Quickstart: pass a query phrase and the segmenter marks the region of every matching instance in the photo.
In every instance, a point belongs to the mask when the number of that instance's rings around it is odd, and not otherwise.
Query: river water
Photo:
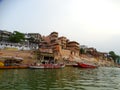
[[[120,90],[120,68],[110,67],[102,67],[95,69],[85,69],[70,67],[66,67],[62,69],[16,69],[0,70],[0,90]]]

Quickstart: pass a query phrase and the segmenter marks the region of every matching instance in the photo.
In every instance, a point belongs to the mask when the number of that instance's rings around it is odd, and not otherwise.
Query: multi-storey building
[[[57,32],[53,32],[49,35],[50,37],[50,42],[53,43],[58,39],[58,33]]]
[[[66,37],[62,36],[63,37],[59,37],[58,39],[61,45],[62,49],[66,49],[67,39]]]
[[[97,57],[99,56],[99,54],[95,48],[91,47],[92,48],[87,48],[86,52],[91,55]]]
[[[67,44],[67,49],[71,51],[71,54],[75,56],[79,56],[80,48],[80,46],[78,42],[74,41],[69,41]]]
[[[10,36],[11,34],[12,36],[12,33],[4,30],[0,30],[0,41],[8,41],[8,39]]]
[[[41,35],[38,33],[30,33],[26,34],[27,36],[27,38],[29,38],[33,39],[33,42],[38,43],[41,41]]]
[[[66,37],[62,36],[63,37],[58,37],[58,33],[56,32],[52,32],[51,34],[45,37],[46,36],[42,37],[43,42],[42,40],[39,45],[40,51],[40,52],[44,53],[43,52],[45,53],[45,50],[47,54],[48,52],[47,53],[46,49],[51,49],[52,50],[51,54],[53,54],[55,60],[60,60],[67,57],[68,58],[71,56],[79,57],[79,53],[80,47],[79,43],[78,43],[74,41],[69,41]],[[49,54],[48,57],[50,56]]]

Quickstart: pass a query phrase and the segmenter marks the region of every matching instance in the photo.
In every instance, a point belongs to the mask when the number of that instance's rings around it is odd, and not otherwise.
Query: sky
[[[16,30],[21,32],[24,33],[39,33],[46,36],[50,34],[51,32],[55,31],[59,33],[59,36],[65,36],[72,41],[76,41],[80,43],[80,45],[85,45],[89,47],[93,47],[97,49],[97,50],[101,52],[105,52],[114,51],[115,53],[120,55],[120,4],[120,0],[0,0],[0,30],[5,30],[10,31],[12,32]]]

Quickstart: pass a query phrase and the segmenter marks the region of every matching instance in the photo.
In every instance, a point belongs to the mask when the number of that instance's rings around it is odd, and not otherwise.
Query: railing
[[[17,48],[19,50],[29,50],[38,49],[38,44],[28,44],[14,43],[4,42],[0,42],[0,49],[11,48]]]

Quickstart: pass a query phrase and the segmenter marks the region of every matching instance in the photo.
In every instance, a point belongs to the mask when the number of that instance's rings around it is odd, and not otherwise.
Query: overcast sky
[[[1,30],[5,30],[13,32],[15,30],[25,33],[39,33],[43,35],[47,35],[51,33],[53,31],[59,32],[59,36],[66,36],[68,39],[73,40],[78,42],[82,45],[86,45],[89,47],[93,47],[97,49],[98,51],[105,52],[114,51],[118,54],[120,55],[120,5],[120,1],[118,0],[0,0],[0,28]]]

